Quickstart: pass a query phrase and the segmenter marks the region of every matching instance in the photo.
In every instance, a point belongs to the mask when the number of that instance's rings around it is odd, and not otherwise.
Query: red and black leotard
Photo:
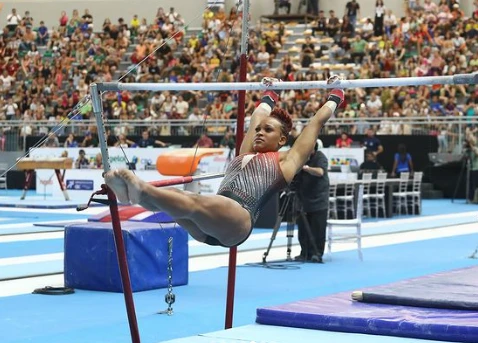
[[[225,177],[221,183],[217,194],[230,198],[239,203],[245,209],[249,212],[251,219],[251,231],[254,224],[260,214],[260,210],[273,194],[279,191],[286,186],[286,182],[281,171],[279,161],[279,152],[267,152],[269,153],[245,154],[241,155],[234,158],[229,165],[225,173]],[[221,245],[214,237],[208,237],[206,243],[212,245]]]

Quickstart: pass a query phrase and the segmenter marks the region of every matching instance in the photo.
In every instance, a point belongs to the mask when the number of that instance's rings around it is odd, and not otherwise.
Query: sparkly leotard
[[[261,208],[269,199],[273,194],[285,187],[286,183],[279,165],[279,152],[267,152],[269,153],[246,154],[238,156],[232,160],[227,169],[223,180],[218,190],[217,194],[233,199],[249,212],[251,219],[251,230],[260,213]],[[206,243],[212,245],[222,245],[214,237],[208,237]]]

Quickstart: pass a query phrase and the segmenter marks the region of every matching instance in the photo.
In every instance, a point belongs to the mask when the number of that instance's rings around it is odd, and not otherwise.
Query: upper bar
[[[267,89],[284,90],[296,89],[356,88],[370,88],[381,87],[404,86],[418,86],[422,85],[449,84],[478,84],[478,72],[468,74],[458,74],[450,76],[410,77],[398,78],[360,79],[348,80],[342,80],[333,84],[328,84],[324,81],[286,82],[278,82],[271,85],[267,86],[259,82],[237,82],[225,83],[221,82],[201,83],[121,83],[115,82],[97,83],[98,91],[138,91],[142,90],[153,91],[185,91],[189,90],[204,91],[214,91],[263,90]]]

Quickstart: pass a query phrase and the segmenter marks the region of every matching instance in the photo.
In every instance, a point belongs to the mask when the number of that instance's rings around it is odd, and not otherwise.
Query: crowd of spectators
[[[91,117],[91,106],[76,106],[88,93],[88,84],[94,81],[112,81],[120,78],[124,82],[233,82],[238,79],[241,24],[241,11],[234,7],[227,11],[221,7],[204,11],[201,30],[189,30],[183,18],[172,7],[168,12],[160,7],[153,18],[130,17],[106,19],[103,23],[96,22],[88,9],[71,13],[61,12],[57,23],[45,23],[39,18],[32,18],[28,11],[22,14],[14,10],[6,15],[7,24],[0,37],[0,119],[5,130],[11,130],[8,120],[25,121],[19,135],[43,135],[49,132],[49,125],[36,125],[35,121],[42,120],[55,124],[67,124],[56,133],[65,139],[70,132],[82,136],[86,131],[95,133],[96,127],[80,124]],[[475,10],[470,18],[465,17],[456,0],[439,0],[407,1],[406,15],[400,19],[378,0],[373,14],[360,11],[360,0],[349,0],[341,18],[333,10],[326,14],[322,11],[306,33],[301,49],[293,50],[278,58],[280,51],[286,50],[289,35],[287,23],[258,24],[250,31],[247,72],[248,81],[258,81],[267,76],[289,81],[326,79],[334,70],[333,65],[349,66],[340,72],[348,79],[437,75],[478,72],[478,1],[474,0]],[[328,126],[327,132],[333,134],[346,131],[352,134],[364,134],[369,127],[374,127],[378,134],[411,134],[413,128],[389,117],[464,116],[472,117],[478,115],[478,86],[423,86],[347,90],[345,103],[336,116],[343,121]],[[213,122],[222,119],[235,119],[237,115],[237,93],[211,93],[191,91],[177,93],[165,92],[143,92],[106,93],[104,107],[107,118],[119,120],[112,128],[112,135],[140,135],[146,126],[131,125],[131,120],[143,120],[153,135],[199,135],[204,117]],[[307,118],[314,114],[325,98],[325,92],[318,90],[292,91],[282,91],[280,104],[298,121],[293,133],[299,133]],[[259,92],[248,92],[246,98],[246,121],[260,96]],[[188,119],[188,125],[173,125],[175,119]],[[207,133],[223,134],[225,128],[214,132],[213,124]],[[444,128],[437,125],[432,130],[440,133]],[[67,122],[76,122],[75,126],[69,127]]]

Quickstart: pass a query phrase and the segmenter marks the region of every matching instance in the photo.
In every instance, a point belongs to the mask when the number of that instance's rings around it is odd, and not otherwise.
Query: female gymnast
[[[286,144],[288,135],[292,128],[292,121],[288,114],[282,109],[275,107],[278,97],[272,90],[265,91],[261,101],[253,113],[249,128],[242,143],[239,156],[235,157],[228,166],[223,180],[216,195],[201,195],[183,191],[175,188],[157,188],[142,180],[126,169],[114,170],[105,174],[105,182],[116,195],[121,203],[137,204],[151,211],[163,211],[168,214],[195,239],[206,244],[228,247],[241,245],[249,236],[262,207],[272,195],[290,183],[297,172],[301,170],[313,149],[321,129],[344,99],[344,92],[340,89],[334,89],[330,93],[326,102],[311,119],[289,151],[279,152],[280,148]],[[332,83],[338,81],[337,76],[327,80]],[[265,79],[265,83],[271,85],[271,79]]]

